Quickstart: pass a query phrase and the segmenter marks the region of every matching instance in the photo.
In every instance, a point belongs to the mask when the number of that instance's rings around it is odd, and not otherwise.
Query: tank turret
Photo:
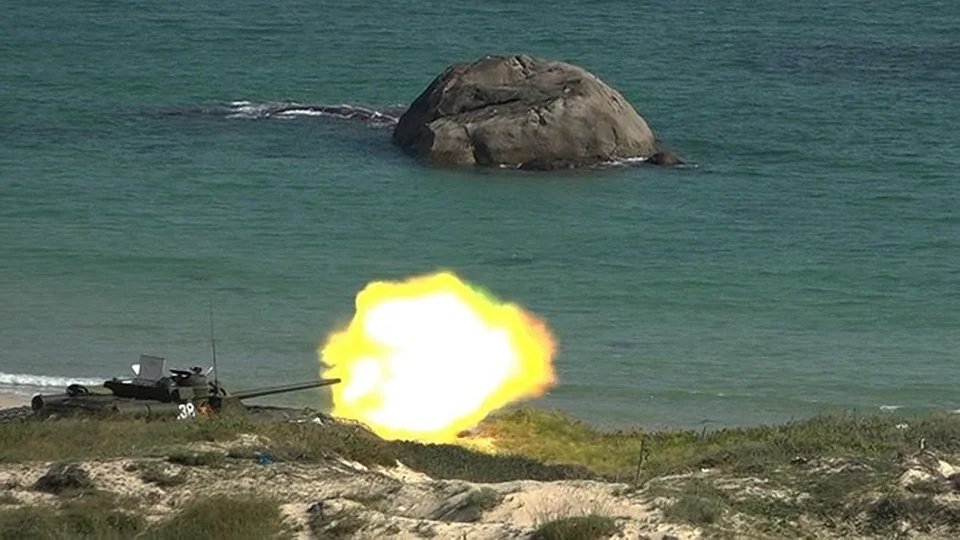
[[[331,385],[341,382],[340,379],[328,379],[247,390],[233,394],[226,391],[217,380],[209,380],[210,371],[195,366],[188,370],[170,369],[169,376],[165,374],[165,358],[141,354],[140,363],[132,365],[135,378],[113,378],[104,382],[102,387],[92,388],[77,384],[68,385],[63,394],[33,396],[31,404],[35,416],[41,418],[78,415],[189,419],[201,415],[215,414],[221,412],[227,404],[245,399]]]

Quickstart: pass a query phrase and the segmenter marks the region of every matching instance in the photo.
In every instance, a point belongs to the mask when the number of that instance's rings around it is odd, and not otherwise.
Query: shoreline
[[[103,528],[99,536],[124,536],[157,528],[173,530],[207,515],[217,521],[199,528],[223,532],[238,515],[260,516],[261,537],[280,535],[282,521],[294,525],[303,537],[466,537],[489,540],[510,536],[569,537],[547,532],[603,529],[605,536],[636,538],[772,537],[947,538],[960,536],[960,416],[936,415],[905,420],[885,414],[845,413],[767,427],[741,428],[712,432],[600,432],[579,421],[555,412],[522,408],[488,420],[476,436],[495,439],[495,453],[448,444],[438,445],[384,440],[348,422],[211,422],[204,429],[211,438],[197,441],[195,428],[176,422],[62,420],[57,422],[0,422],[0,484],[11,486],[0,504],[0,530],[21,531],[41,519],[53,529],[69,522],[71,507],[52,508],[36,492],[59,493],[61,478],[75,489],[96,489],[85,508]],[[214,493],[184,508],[178,502],[200,493]],[[121,496],[127,510],[113,510]],[[46,487],[44,478],[59,482]]]
[[[14,408],[26,406],[30,405],[31,396],[29,396],[8,391],[0,391],[0,409]]]

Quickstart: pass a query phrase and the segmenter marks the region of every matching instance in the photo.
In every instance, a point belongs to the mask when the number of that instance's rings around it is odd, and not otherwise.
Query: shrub
[[[238,540],[257,540],[275,537],[282,532],[282,517],[278,500],[255,495],[237,496],[218,495],[210,497],[194,499],[187,502],[182,509],[147,531],[143,537],[152,540],[173,540],[187,538],[228,538]]]
[[[719,521],[727,504],[727,497],[724,493],[708,482],[701,479],[695,479],[684,486],[673,503],[666,507],[663,514],[669,520],[689,523],[697,526],[712,525]]]
[[[34,488],[39,491],[56,494],[61,494],[65,492],[80,492],[93,490],[94,486],[86,470],[77,464],[67,463],[60,463],[54,465],[42,476],[35,483]]]
[[[592,514],[587,516],[567,517],[548,522],[538,528],[531,536],[531,540],[597,540],[610,537],[618,533],[620,529],[613,518]]]
[[[0,540],[38,540],[88,538],[94,538],[107,540],[132,538],[145,529],[145,521],[139,516],[116,509],[118,505],[114,497],[98,494],[66,500],[59,509],[39,507],[26,507],[0,511]]]

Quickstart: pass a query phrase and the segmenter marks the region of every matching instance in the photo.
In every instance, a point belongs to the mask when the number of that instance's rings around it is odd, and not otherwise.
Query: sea
[[[798,2],[553,0],[237,1],[38,0],[5,4],[0,32],[0,391],[29,393],[126,374],[141,354],[163,355],[171,366],[210,366],[214,334],[220,379],[234,390],[317,378],[317,346],[353,317],[355,295],[365,284],[446,270],[542,317],[556,335],[559,385],[530,405],[560,410],[596,425],[705,428],[785,422],[829,411],[918,414],[960,407],[960,2],[935,0]],[[576,63],[619,90],[646,119],[663,145],[684,156],[688,165],[674,169],[628,164],[559,172],[437,168],[407,157],[391,144],[391,122],[450,63],[518,53]],[[281,404],[329,407],[327,393],[318,390],[276,397]]]

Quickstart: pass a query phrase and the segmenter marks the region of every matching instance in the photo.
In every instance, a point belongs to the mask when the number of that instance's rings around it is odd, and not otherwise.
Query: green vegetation
[[[597,540],[607,538],[618,533],[620,529],[613,518],[592,514],[587,516],[567,517],[551,521],[539,527],[531,536],[531,540]]]
[[[278,500],[247,494],[242,496],[234,496],[220,495],[187,501],[181,510],[149,529],[140,537],[149,540],[172,540],[188,538],[227,538],[239,540],[254,540],[276,538],[283,532],[282,517]]]
[[[173,464],[188,466],[211,467],[222,467],[226,460],[226,455],[216,452],[175,452],[167,457],[167,461]]]
[[[907,530],[947,536],[960,535],[960,507],[952,502],[960,492],[960,474],[941,473],[938,458],[956,464],[960,455],[960,415],[935,415],[913,418],[891,415],[830,414],[780,425],[701,431],[602,431],[556,412],[518,409],[490,418],[477,429],[477,435],[493,439],[501,454],[491,455],[460,446],[383,441],[359,425],[251,421],[243,418],[213,418],[184,423],[119,420],[72,420],[0,423],[0,462],[139,458],[129,466],[143,481],[165,488],[180,485],[199,472],[188,467],[224,467],[226,471],[241,471],[241,461],[317,463],[334,457],[371,466],[391,466],[398,461],[435,478],[485,482],[598,478],[634,484],[629,490],[653,497],[667,520],[692,524],[720,537],[742,529],[778,537],[803,536],[812,523],[836,536],[897,536]],[[142,519],[103,502],[106,496],[94,490],[82,467],[59,462],[32,488],[57,494],[57,502],[41,512],[10,497],[0,500],[0,538],[70,538],[80,536],[111,538],[171,538],[230,525],[228,516],[242,515],[251,519],[234,537],[271,537],[281,531],[278,502],[267,499],[198,499],[183,506],[181,512],[148,527]],[[604,511],[593,509],[591,517],[554,520],[540,529],[538,538],[588,538]],[[349,536],[364,527],[361,511],[322,521],[317,517],[308,526],[329,536]],[[468,521],[500,503],[501,495],[493,489],[480,489],[471,494],[453,520]],[[190,450],[200,443],[225,443],[219,451]],[[909,468],[915,480],[900,482],[900,476]]]
[[[317,425],[276,422],[256,422],[243,419],[216,418],[191,422],[146,422],[135,420],[86,420],[70,419],[42,422],[14,422],[0,423],[0,462],[80,460],[125,457],[169,457],[170,462],[198,466],[220,465],[224,456],[213,453],[185,452],[177,448],[197,442],[224,442],[234,440],[241,434],[255,435],[268,442],[263,450],[280,460],[313,462],[337,455],[366,465],[393,465],[397,461],[390,445],[357,425]],[[248,457],[245,453],[235,457]]]
[[[435,478],[448,479],[460,479],[477,482],[499,482],[519,479],[548,480],[596,478],[596,474],[581,465],[545,464],[533,458],[517,454],[490,455],[455,445],[443,444],[424,444],[400,441],[391,443],[391,449],[402,463],[412,468],[423,472]]]
[[[686,484],[676,496],[675,502],[668,506],[664,512],[666,518],[671,521],[690,523],[699,526],[711,525],[719,521],[725,508],[729,506],[728,497],[711,483],[698,479]]]
[[[392,466],[399,460],[436,478],[487,482],[526,479],[546,480],[596,477],[582,465],[546,465],[533,458],[517,455],[490,455],[453,445],[426,445],[417,443],[383,441],[359,425],[322,425],[275,422],[257,422],[226,418],[216,418],[191,422],[145,422],[133,420],[63,420],[44,422],[0,423],[0,462],[75,459],[106,459],[120,457],[164,457],[171,463],[192,466],[219,467],[233,459],[253,460],[260,454],[268,454],[275,461],[317,462],[332,457],[343,458],[366,465]],[[183,446],[199,442],[225,442],[235,440],[241,435],[257,436],[263,445],[238,447],[225,453],[185,451]]]
[[[498,447],[550,464],[577,464],[620,481],[645,480],[662,475],[696,471],[702,468],[715,468],[725,471],[753,474],[812,459],[855,456],[868,460],[885,460],[915,452],[921,439],[925,439],[927,448],[947,453],[960,453],[960,415],[934,415],[922,418],[906,418],[894,415],[859,416],[851,413],[830,414],[780,425],[722,429],[714,431],[654,431],[633,430],[609,432],[601,431],[560,413],[530,409],[517,409],[487,420],[480,428],[481,434],[495,439]]]
[[[897,480],[899,469],[890,463],[880,461],[873,465],[840,460],[834,470],[819,468],[797,468],[771,472],[764,479],[769,490],[764,494],[749,494],[734,484],[718,487],[716,478],[695,475],[670,481],[654,480],[648,486],[649,494],[668,499],[663,508],[665,517],[671,521],[689,523],[722,534],[725,514],[736,514],[751,522],[750,530],[761,531],[779,537],[800,537],[809,526],[799,523],[799,517],[818,523],[838,537],[873,535],[886,537],[898,535],[904,525],[917,532],[949,531],[955,535],[960,531],[960,509],[937,502],[928,492],[916,496],[911,490],[899,487]],[[770,496],[779,491],[781,496]]]
[[[927,533],[941,527],[954,532],[960,531],[960,510],[947,506],[935,501],[931,496],[912,497],[889,493],[867,507],[867,520],[864,530],[876,534],[888,535],[896,531],[899,524],[903,522],[910,523],[913,529],[922,532]]]
[[[277,461],[314,462],[336,456],[368,465],[393,465],[397,460],[438,478],[456,478],[478,481],[501,481],[521,478],[542,480],[592,478],[596,472],[616,481],[643,481],[663,475],[689,472],[707,468],[740,473],[758,474],[816,459],[854,456],[863,460],[887,460],[915,452],[922,438],[928,448],[947,454],[960,452],[960,416],[947,415],[908,419],[892,415],[859,416],[852,414],[826,415],[782,425],[724,429],[713,431],[601,431],[560,413],[520,408],[486,420],[479,429],[480,434],[494,439],[498,448],[509,451],[495,456],[452,445],[426,445],[408,442],[386,442],[356,425],[322,425],[223,419],[179,423],[167,422],[64,420],[52,422],[0,423],[0,462],[76,460],[121,457],[166,457],[173,463],[201,466],[218,466],[226,458],[218,453],[185,453],[181,447],[197,442],[226,442],[245,434],[258,437],[262,445],[231,450],[226,459],[253,459],[262,452]]]
[[[150,483],[162,488],[167,488],[176,486],[185,483],[187,479],[185,472],[170,473],[162,463],[152,462],[143,462],[136,465],[135,467],[141,480],[147,483]]]
[[[245,422],[222,420],[203,422],[147,422],[131,420],[95,420],[65,419],[56,421],[32,422],[10,422],[0,423],[0,462],[16,462],[37,460],[52,461],[93,459],[135,456],[163,456],[164,449],[177,445],[201,441],[225,441],[233,438],[247,426]]]
[[[95,489],[86,470],[79,465],[70,463],[59,463],[52,466],[47,473],[40,477],[36,482],[34,486],[36,490],[54,494],[80,493]]]
[[[0,540],[41,540],[87,538],[94,538],[107,540],[132,538],[146,529],[145,521],[140,517],[117,509],[118,505],[114,497],[100,493],[64,500],[56,510],[42,507],[28,507],[0,510]]]
[[[117,509],[123,507],[114,496],[99,493],[63,500],[58,507],[38,506],[0,510],[0,540],[46,540],[87,538],[124,540],[129,539],[159,540],[193,538],[224,538],[253,540],[277,537],[282,531],[281,515],[278,503],[271,499],[248,495],[241,497],[217,496],[187,501],[182,509],[153,526],[148,526],[146,520],[137,514]]]

